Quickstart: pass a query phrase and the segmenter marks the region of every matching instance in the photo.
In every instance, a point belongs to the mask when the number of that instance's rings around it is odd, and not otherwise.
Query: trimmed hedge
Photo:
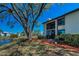
[[[19,36],[15,34],[11,34],[10,37],[11,38],[17,38]]]
[[[39,35],[38,38],[39,39],[43,39],[46,38],[42,35]]]
[[[62,43],[64,43],[72,46],[79,47],[79,34],[63,34],[55,37],[59,39],[57,40],[64,39]],[[60,41],[60,43],[61,43],[61,42]]]

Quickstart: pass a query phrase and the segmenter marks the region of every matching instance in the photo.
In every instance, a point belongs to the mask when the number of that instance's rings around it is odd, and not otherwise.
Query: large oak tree
[[[18,23],[23,27],[24,31],[27,36],[27,37],[30,41],[32,38],[32,33],[34,29],[34,27],[36,24],[38,19],[41,15],[44,10],[48,9],[48,7],[52,4],[40,3],[10,3],[6,4],[0,4],[0,18],[5,18],[7,14],[9,16],[10,16],[14,18],[14,20],[10,21],[10,19],[8,19],[7,24],[11,26],[12,28],[14,26],[16,22],[20,22]],[[5,21],[6,21],[6,20],[5,19]]]

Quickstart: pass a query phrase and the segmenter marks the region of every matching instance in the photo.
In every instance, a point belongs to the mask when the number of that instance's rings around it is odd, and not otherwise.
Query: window
[[[50,39],[55,37],[55,30],[47,30],[46,36],[49,40]]]
[[[65,33],[65,29],[61,29],[63,30],[58,30],[58,35],[63,34]]]
[[[58,20],[58,25],[65,25],[65,19],[63,18]]]
[[[46,34],[49,35],[55,34],[55,30],[47,30]]]
[[[47,25],[47,29],[55,29],[55,22],[51,22],[53,23],[48,23]]]

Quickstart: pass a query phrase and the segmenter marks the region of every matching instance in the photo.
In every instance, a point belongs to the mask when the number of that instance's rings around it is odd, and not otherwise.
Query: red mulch
[[[64,45],[58,44],[51,43],[45,42],[42,43],[45,44],[52,46],[57,46],[58,47],[65,48],[67,50],[75,52],[79,52],[79,48],[71,47],[73,46],[66,45],[62,44]]]
[[[46,44],[52,46],[64,48],[69,51],[78,52],[79,52],[79,48],[73,47],[68,45],[62,44],[58,44],[50,43],[47,41],[43,41],[41,40],[42,45],[43,44]],[[33,40],[36,41],[41,41],[39,40]]]

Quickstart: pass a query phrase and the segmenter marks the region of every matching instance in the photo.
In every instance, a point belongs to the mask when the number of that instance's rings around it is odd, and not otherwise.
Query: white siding
[[[64,25],[60,25],[59,27],[58,25],[58,30],[64,29]]]
[[[71,13],[65,16],[65,33],[68,34],[79,34],[79,11],[77,11],[72,13]]]

